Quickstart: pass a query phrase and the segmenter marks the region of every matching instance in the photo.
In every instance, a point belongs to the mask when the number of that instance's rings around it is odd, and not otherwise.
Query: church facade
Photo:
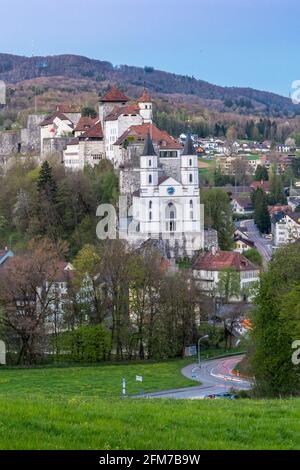
[[[150,134],[148,134],[140,161],[139,175],[140,179],[139,189],[133,194],[132,207],[132,221],[129,227],[128,239],[134,243],[150,240],[157,240],[163,246],[168,257],[193,257],[204,245],[201,208],[200,199],[198,162],[190,135],[187,140],[183,151],[178,160],[179,166],[179,175],[177,179],[166,174],[160,177],[159,158],[154,148]]]

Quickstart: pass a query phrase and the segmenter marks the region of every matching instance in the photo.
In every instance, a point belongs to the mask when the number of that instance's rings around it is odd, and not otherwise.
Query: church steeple
[[[199,187],[199,179],[198,160],[190,133],[188,133],[185,143],[183,152],[181,156],[181,181],[184,186],[188,186]]]
[[[157,186],[158,182],[158,158],[154,148],[152,140],[149,131],[145,140],[145,144],[143,152],[140,158],[140,178],[141,188]]]
[[[145,140],[145,144],[142,156],[156,156],[156,153],[153,144],[150,134],[150,132],[149,131]]]
[[[188,132],[187,137],[185,142],[184,149],[182,155],[186,155],[188,156],[193,155],[195,154],[195,150],[191,136],[190,132],[189,134]]]

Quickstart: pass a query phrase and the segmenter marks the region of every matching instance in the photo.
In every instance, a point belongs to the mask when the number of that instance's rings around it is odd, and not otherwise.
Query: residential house
[[[213,250],[204,254],[200,254],[193,264],[193,275],[196,281],[198,281],[199,288],[208,294],[220,296],[219,286],[219,282],[221,278],[221,274],[228,269],[232,269],[239,274],[240,284],[240,295],[229,300],[233,301],[240,301],[248,297],[249,299],[251,296],[251,291],[259,281],[260,272],[260,268],[238,252],[222,251],[217,251]]]
[[[231,203],[232,209],[235,214],[246,216],[252,216],[253,212],[254,212],[254,208],[250,197],[234,197]]]
[[[294,242],[300,239],[300,213],[291,212],[287,213],[280,212],[272,216],[272,225],[273,245],[275,249],[280,247]]]

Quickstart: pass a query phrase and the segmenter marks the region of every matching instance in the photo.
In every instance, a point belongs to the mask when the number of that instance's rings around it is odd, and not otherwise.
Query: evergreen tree
[[[271,223],[270,216],[268,210],[268,203],[266,195],[262,189],[259,188],[253,193],[252,200],[254,208],[254,221],[258,228],[261,233],[265,234],[270,232],[271,227]]]
[[[281,176],[277,174],[277,169],[276,165],[273,165],[271,170],[270,185],[270,193],[269,200],[270,204],[274,205],[275,204],[286,204],[286,195],[285,197],[283,182]]]
[[[47,196],[47,199],[52,200],[50,201],[55,202],[57,189],[56,183],[53,176],[52,169],[49,164],[47,160],[42,164],[37,182],[37,189],[40,195],[43,194]]]
[[[266,167],[259,165],[258,165],[255,172],[254,179],[256,181],[268,181],[269,179],[268,171],[267,171]]]

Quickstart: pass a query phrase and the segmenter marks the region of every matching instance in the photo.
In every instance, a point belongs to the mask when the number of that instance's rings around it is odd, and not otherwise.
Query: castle
[[[121,195],[126,198],[127,207],[133,212],[127,220],[121,220],[120,230],[127,233],[128,241],[138,242],[156,241],[169,257],[187,256],[191,257],[204,246],[201,223],[198,162],[191,138],[187,138],[184,149],[180,143],[166,132],[157,128],[153,122],[153,102],[146,88],[139,99],[133,102],[121,91],[114,86],[100,99],[98,117],[83,116],[78,112],[65,105],[58,106],[52,115],[39,117],[34,133],[34,150],[39,154],[39,160],[44,160],[50,155],[56,154],[68,171],[82,171],[87,164],[93,167],[104,159],[110,160],[119,176]],[[20,153],[27,150],[20,141],[17,148]],[[134,231],[127,232],[129,226],[135,226]],[[23,135],[29,135],[24,130]]]

